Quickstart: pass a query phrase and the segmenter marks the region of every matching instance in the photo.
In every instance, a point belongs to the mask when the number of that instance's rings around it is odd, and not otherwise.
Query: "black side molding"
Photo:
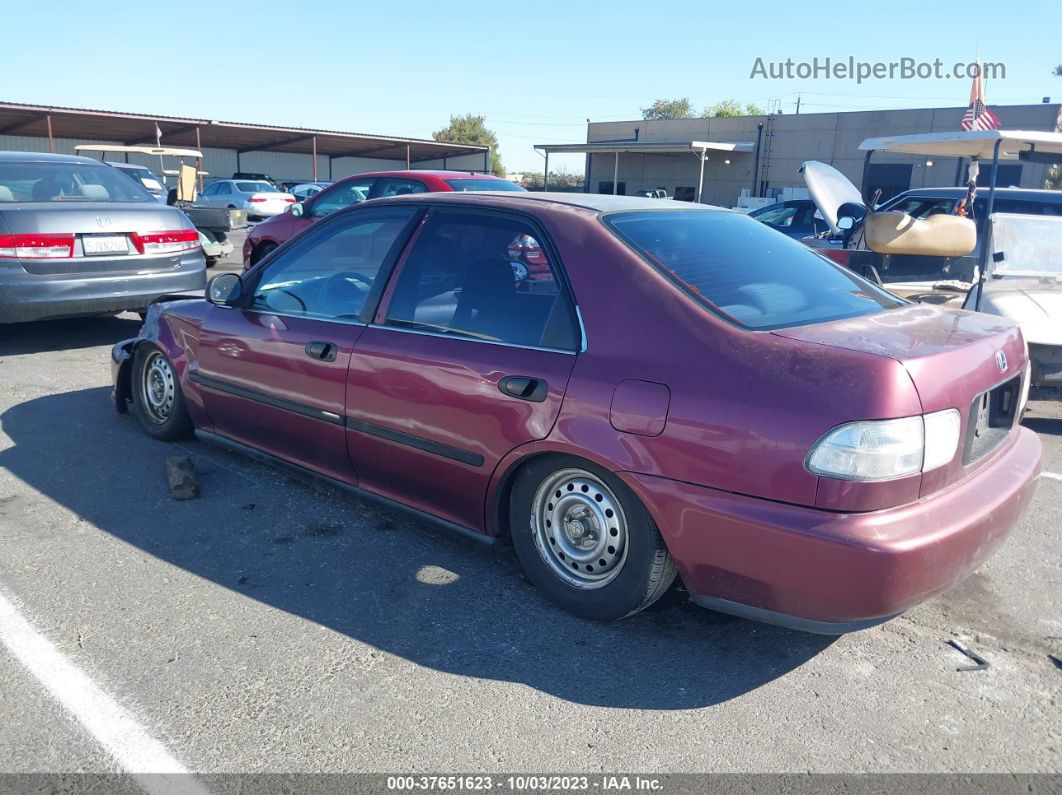
[[[430,453],[476,467],[483,467],[485,458],[479,454],[396,430],[355,419],[351,417],[346,417],[346,424],[349,429],[370,435]]]
[[[340,415],[307,405],[274,396],[255,390],[231,384],[224,381],[193,372],[188,376],[192,382],[209,389],[240,397],[336,425],[344,425],[344,420]]]

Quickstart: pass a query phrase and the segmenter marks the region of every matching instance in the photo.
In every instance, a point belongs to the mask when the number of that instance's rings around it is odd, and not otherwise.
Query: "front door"
[[[556,419],[581,340],[573,302],[561,276],[555,254],[539,228],[524,217],[495,211],[433,208],[406,252],[375,320],[358,339],[351,360],[347,391],[348,447],[362,486],[470,528],[483,529],[487,486],[498,463],[513,448],[548,435]]]
[[[201,389],[205,408],[216,433],[344,481],[354,481],[346,448],[344,425],[346,377],[352,351],[379,296],[388,273],[420,210],[414,207],[393,207],[335,217],[245,277],[246,300],[238,307],[212,306],[201,329],[197,368],[190,377]]]

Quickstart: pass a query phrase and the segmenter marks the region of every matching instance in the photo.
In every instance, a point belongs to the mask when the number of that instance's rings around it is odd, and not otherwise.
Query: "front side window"
[[[525,221],[506,215],[460,211],[438,211],[429,219],[413,245],[400,274],[386,319],[389,325],[523,346],[575,350],[579,338],[572,303],[557,277],[556,269],[540,239],[541,234]]]
[[[607,226],[686,293],[733,322],[751,329],[767,329],[815,323],[870,314],[902,305],[903,302],[792,238],[776,234],[757,221],[741,214],[719,211],[669,210],[611,213],[602,217]]]
[[[366,179],[355,179],[338,184],[314,197],[309,215],[313,217],[321,217],[368,199],[376,178],[368,178]]]
[[[349,215],[339,223],[328,225],[271,261],[264,271],[255,289],[251,309],[325,319],[358,320],[385,264],[391,260],[405,235],[404,231],[419,209],[414,207],[399,207]]]
[[[13,202],[156,202],[136,179],[128,179],[116,169],[108,165],[76,162],[11,162],[0,162],[0,201]]]

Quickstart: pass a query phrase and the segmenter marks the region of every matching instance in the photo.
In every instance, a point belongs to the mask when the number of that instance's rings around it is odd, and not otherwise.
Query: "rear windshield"
[[[0,162],[0,202],[54,202],[65,201],[132,202],[155,202],[154,198],[137,182],[108,165],[55,162]]]
[[[507,180],[495,179],[467,178],[447,179],[447,184],[455,191],[510,191],[525,192],[524,188]]]
[[[257,192],[268,192],[272,193],[277,192],[277,188],[265,182],[237,182],[236,186],[239,191],[252,193]]]
[[[767,329],[815,323],[876,313],[904,303],[797,241],[738,213],[690,210],[611,213],[603,216],[604,223],[686,292],[730,320],[750,329]]]

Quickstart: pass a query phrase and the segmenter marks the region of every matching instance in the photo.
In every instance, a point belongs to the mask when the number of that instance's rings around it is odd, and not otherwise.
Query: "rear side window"
[[[262,182],[239,182],[235,185],[240,192],[250,193],[261,192],[276,192],[277,189],[268,183]]]
[[[749,329],[767,329],[815,323],[876,313],[904,303],[802,244],[742,214],[717,211],[672,211],[616,212],[603,216],[604,223],[683,290],[727,318]]]
[[[0,162],[0,202],[86,202],[155,202],[154,198],[134,179],[129,179],[110,165],[72,162],[14,162]]]
[[[557,277],[555,265],[539,239],[539,232],[521,219],[498,214],[437,211],[428,221],[412,246],[401,272],[388,311],[386,324],[515,345],[573,350],[577,347],[578,333],[572,302]]]

